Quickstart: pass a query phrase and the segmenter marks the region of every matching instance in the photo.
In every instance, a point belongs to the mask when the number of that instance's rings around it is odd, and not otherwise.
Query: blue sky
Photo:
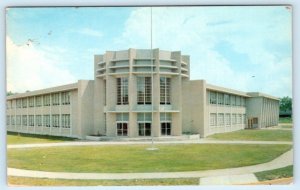
[[[180,50],[184,54],[190,55],[191,79],[203,79],[212,84],[245,91],[259,91],[280,97],[292,95],[292,45],[291,22],[291,9],[284,6],[247,6],[217,7],[212,6],[208,7],[156,7],[152,9],[153,23],[152,31],[153,37],[153,48],[176,51]],[[79,79],[93,79],[93,54],[102,54],[107,50],[121,50],[131,48],[151,48],[150,7],[112,7],[94,8],[11,8],[7,10],[7,85],[8,91],[19,92],[38,89],[75,82]]]

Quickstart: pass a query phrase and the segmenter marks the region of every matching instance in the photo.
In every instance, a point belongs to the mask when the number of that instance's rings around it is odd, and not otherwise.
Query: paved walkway
[[[253,174],[242,174],[238,175],[234,175],[220,176],[206,177],[200,178],[199,183],[199,185],[225,185],[238,184],[242,184],[257,183],[258,181],[255,175]]]
[[[277,158],[267,163],[260,164],[256,165],[234,168],[222,169],[202,171],[178,172],[170,172],[148,173],[79,173],[57,172],[52,172],[38,171],[18,169],[12,168],[8,168],[7,173],[9,176],[32,177],[36,178],[69,179],[147,179],[170,178],[198,178],[214,176],[234,175],[251,174],[257,172],[275,169],[285,167],[293,164],[293,148]],[[23,145],[24,148],[29,146]],[[64,142],[59,144],[65,144]],[[92,142],[88,144],[93,144]],[[219,143],[222,141],[218,141]]]
[[[76,141],[74,142],[70,141],[72,142],[51,143],[30,144],[26,144],[8,145],[7,146],[8,149],[15,148],[24,148],[45,147],[52,147],[71,146],[81,146],[102,145],[127,145],[142,144],[151,145],[151,141],[91,141]],[[155,141],[154,144],[293,144],[293,142],[289,141],[238,141],[240,140],[232,141],[221,140],[209,139],[199,139],[197,140],[190,140],[168,141]]]

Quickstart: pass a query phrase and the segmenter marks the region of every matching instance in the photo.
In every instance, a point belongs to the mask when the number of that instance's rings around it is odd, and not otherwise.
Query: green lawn
[[[287,117],[283,118],[279,118],[279,123],[292,123],[293,122],[291,117]]]
[[[279,128],[288,129],[292,129],[293,127],[293,125],[280,125]]]
[[[255,173],[256,176],[259,181],[263,181],[277,179],[282,178],[293,177],[293,166],[291,165],[286,167],[273,170],[266,171]]]
[[[215,134],[208,137],[213,139],[222,140],[240,140],[259,141],[292,141],[292,130],[279,130],[281,129],[275,130],[267,130],[253,129],[250,129],[246,130],[241,130],[232,132]]]
[[[49,143],[58,142],[71,141],[75,140],[74,138],[62,137],[52,136],[44,135],[26,134],[22,133],[8,132],[7,135],[7,144],[24,144],[43,143]]]
[[[186,178],[164,179],[148,179],[126,180],[75,180],[53,179],[46,179],[19,177],[15,177],[9,176],[7,181],[11,184],[16,185],[39,186],[146,186],[161,185],[159,186],[166,185],[198,185],[199,183],[199,178]]]
[[[129,172],[164,172],[187,171],[193,171],[215,169],[238,167],[242,166],[253,165],[270,161],[292,148],[290,145],[252,145],[230,144],[172,144],[170,145],[156,145],[160,150],[153,151],[145,150],[150,145],[118,145],[96,146],[53,147],[46,148],[8,149],[8,167],[34,170],[72,172],[110,172],[114,173]]]

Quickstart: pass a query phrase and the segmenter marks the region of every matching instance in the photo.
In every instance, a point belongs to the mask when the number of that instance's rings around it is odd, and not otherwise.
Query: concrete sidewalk
[[[149,179],[172,178],[198,178],[214,176],[234,175],[251,174],[257,172],[275,169],[285,167],[293,164],[293,148],[270,162],[251,166],[213,170],[201,171],[179,172],[140,173],[78,173],[56,172],[52,172],[38,171],[18,169],[12,168],[8,168],[7,172],[8,176],[30,177],[39,178],[65,179],[127,179]]]
[[[78,141],[74,142],[70,142],[50,143],[30,144],[26,144],[8,145],[7,146],[8,149],[17,148],[25,148],[44,147],[51,147],[72,146],[91,146],[112,145],[133,145],[140,144],[151,145],[151,141],[95,141]],[[169,141],[155,141],[154,144],[293,144],[293,142],[289,141],[239,141],[241,140],[231,141],[220,140],[210,139],[200,139],[198,140],[191,140]]]
[[[199,183],[199,185],[231,185],[236,184],[234,185],[242,184],[257,183],[258,181],[255,175],[253,174],[239,174],[241,175],[236,175],[218,176],[206,177],[200,178]]]

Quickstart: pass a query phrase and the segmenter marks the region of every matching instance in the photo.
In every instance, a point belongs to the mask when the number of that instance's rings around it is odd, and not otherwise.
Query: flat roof
[[[244,92],[232,89],[222,87],[209,84],[206,84],[206,89],[213,91],[224,92],[230,94],[238,95],[240,96],[247,97],[251,97],[245,92]]]
[[[266,94],[259,92],[248,92],[247,94],[252,97],[263,97],[276,100],[279,100],[280,98]]]
[[[63,91],[74,90],[78,89],[78,82],[75,83],[64,85],[53,87],[43,89],[39,90],[32,91],[28,92],[15,94],[13,95],[7,96],[7,100],[10,100],[18,98],[22,98],[32,96],[42,95],[52,93],[59,92]]]

